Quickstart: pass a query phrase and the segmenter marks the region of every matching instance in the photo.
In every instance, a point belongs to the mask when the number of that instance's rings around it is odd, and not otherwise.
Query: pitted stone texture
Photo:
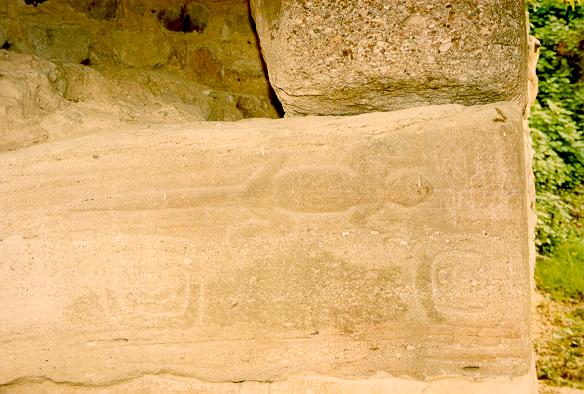
[[[430,104],[458,103],[466,105],[524,98],[526,80],[526,21],[523,0],[439,0],[435,1],[419,0],[251,0],[253,13],[269,73],[270,81],[288,114],[345,115],[376,111],[386,111]]]
[[[443,378],[511,380],[529,374],[531,366],[528,320],[529,281],[522,118],[519,105],[501,103],[482,107],[442,106],[348,117],[307,117],[279,120],[253,120],[234,123],[188,123],[114,132],[51,143],[0,154],[0,317],[0,382],[69,382],[74,384],[106,385],[148,375],[169,374],[213,382],[279,382],[307,371],[349,379],[372,377],[376,372],[414,379],[415,384]],[[305,392],[302,380],[290,386],[274,384],[274,390]]]

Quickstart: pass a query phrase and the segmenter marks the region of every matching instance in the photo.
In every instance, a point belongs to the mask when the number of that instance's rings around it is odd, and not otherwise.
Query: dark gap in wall
[[[12,45],[7,41],[0,47],[0,49],[6,50],[10,50],[10,49]]]
[[[29,5],[33,5],[35,7],[39,4],[43,3],[44,2],[48,0],[25,0],[25,4]]]
[[[262,66],[263,73],[265,78],[268,83],[268,87],[269,91],[268,93],[270,101],[273,106],[276,110],[279,118],[283,118],[285,114],[283,107],[276,94],[269,80],[268,68],[263,56],[261,49],[259,37],[257,32],[256,25],[251,12],[251,8],[249,2],[247,3],[248,13],[248,18],[253,32],[255,37],[255,44],[260,55]],[[248,44],[252,44],[252,43],[248,41]]]
[[[180,8],[169,8],[159,11],[157,17],[167,30],[186,33],[195,32],[201,33],[206,29],[210,13],[205,5],[198,3],[193,3],[188,5],[184,3]],[[150,11],[155,12],[155,10]]]

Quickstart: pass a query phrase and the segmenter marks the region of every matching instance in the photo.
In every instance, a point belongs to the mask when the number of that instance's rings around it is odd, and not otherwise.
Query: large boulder
[[[385,111],[431,104],[457,103],[467,105],[521,99],[525,92],[526,42],[526,19],[523,1],[513,0],[406,0],[402,1],[372,0],[252,0],[252,9],[271,82],[287,114],[344,115],[375,111]]]

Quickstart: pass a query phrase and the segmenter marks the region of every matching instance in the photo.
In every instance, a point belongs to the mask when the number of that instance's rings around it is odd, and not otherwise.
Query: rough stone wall
[[[0,66],[3,71],[0,81],[6,88],[0,91],[0,107],[7,117],[0,120],[0,149],[12,149],[40,142],[75,135],[68,112],[75,111],[77,115],[75,122],[84,124],[83,132],[101,129],[105,120],[115,119],[119,124],[130,123],[152,124],[182,120],[234,120],[253,117],[278,117],[278,111],[273,104],[247,2],[242,0],[215,2],[171,2],[160,0],[113,1],[50,0],[34,6],[19,0],[0,1]],[[15,81],[23,74],[35,75],[27,82]],[[43,87],[43,97],[34,89],[35,83]]]
[[[257,47],[257,41],[251,25],[247,2],[242,0],[195,2],[191,1],[173,2],[162,0],[91,1],[75,0],[61,1],[49,0],[35,7],[26,5],[17,0],[5,0],[0,7],[0,28],[11,49],[23,53],[30,53],[57,63],[82,63],[97,66],[117,64],[133,68],[177,71],[195,81],[216,89],[242,94],[262,96],[268,93],[261,57]]]

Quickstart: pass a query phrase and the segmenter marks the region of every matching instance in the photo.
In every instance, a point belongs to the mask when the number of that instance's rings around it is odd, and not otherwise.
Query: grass
[[[584,237],[579,237],[559,246],[552,257],[542,257],[538,259],[535,272],[538,289],[544,293],[544,302],[538,306],[538,319],[541,323],[541,333],[535,344],[537,355],[537,368],[538,378],[548,384],[558,386],[572,386],[577,388],[584,389]]]
[[[571,386],[582,389],[584,388],[584,303],[566,304],[550,301],[551,304],[546,305],[540,312],[545,315],[544,319],[549,319],[545,337],[536,342],[536,351],[538,356],[537,365],[538,378],[548,384],[558,386]]]
[[[579,237],[571,240],[559,246],[552,257],[542,257],[538,259],[535,272],[537,287],[541,290],[550,294],[555,301],[584,300],[584,237]]]

